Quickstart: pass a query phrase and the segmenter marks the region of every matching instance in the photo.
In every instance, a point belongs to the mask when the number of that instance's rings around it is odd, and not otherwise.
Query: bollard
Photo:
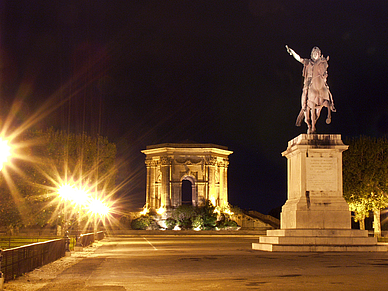
[[[3,290],[4,281],[4,277],[2,272],[1,271],[1,265],[3,257],[2,253],[3,253],[2,249],[0,247],[0,290]]]

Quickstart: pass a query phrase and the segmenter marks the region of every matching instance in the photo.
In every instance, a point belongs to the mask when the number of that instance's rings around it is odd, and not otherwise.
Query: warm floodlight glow
[[[216,208],[215,206],[213,213],[217,213],[218,215],[221,214],[221,210],[219,206],[217,206]]]
[[[216,198],[214,197],[210,197],[210,201],[214,207],[215,205],[216,207]]]
[[[89,206],[88,204],[89,211],[93,213],[96,216],[105,216],[110,212],[110,208],[100,200],[94,198],[89,201]]]
[[[166,208],[162,205],[159,209],[156,210],[157,214],[161,215],[165,213],[166,212]]]
[[[146,215],[149,211],[149,209],[146,205],[140,213],[140,215]]]
[[[0,136],[0,171],[2,170],[4,163],[6,163],[11,155],[11,148],[7,140],[3,140]]]
[[[89,195],[87,191],[83,189],[67,184],[63,184],[65,185],[60,186],[58,190],[58,193],[61,198],[67,201],[69,201],[77,205],[78,206],[84,206],[86,205],[89,198]]]
[[[60,185],[58,192],[59,196],[64,200],[68,201],[72,201],[76,190],[71,186],[69,184],[65,184],[61,186]]]
[[[80,206],[84,206],[87,204],[89,197],[89,195],[87,191],[83,189],[79,188],[75,188],[74,197],[73,195],[72,200],[76,205]]]
[[[227,203],[224,207],[223,213],[226,214],[227,214],[231,216],[234,214],[231,210],[229,205]]]

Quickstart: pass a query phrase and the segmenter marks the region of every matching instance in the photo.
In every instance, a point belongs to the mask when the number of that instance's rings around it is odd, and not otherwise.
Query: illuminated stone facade
[[[227,147],[211,144],[179,143],[169,143],[149,146],[141,152],[146,155],[145,163],[147,168],[146,189],[146,207],[152,210],[156,210],[162,207],[167,209],[171,209],[184,204],[201,205],[205,200],[209,200],[216,206],[228,205],[227,171],[229,163],[228,156],[233,153]]]

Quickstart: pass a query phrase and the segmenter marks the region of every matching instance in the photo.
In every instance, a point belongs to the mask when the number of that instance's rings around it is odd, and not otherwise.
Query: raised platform
[[[378,244],[376,237],[368,237],[368,231],[349,229],[281,229],[277,230],[267,230],[267,236],[260,237],[258,243],[253,243],[252,248],[256,250],[286,252],[388,252],[388,246],[385,244]]]

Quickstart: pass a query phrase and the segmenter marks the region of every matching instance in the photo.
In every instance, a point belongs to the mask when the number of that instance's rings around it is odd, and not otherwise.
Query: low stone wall
[[[107,236],[148,236],[146,235],[155,236],[159,235],[174,236],[237,236],[256,236],[265,235],[266,231],[264,230],[241,230],[243,229],[237,230],[204,230],[200,231],[188,230],[180,230],[176,231],[172,230],[133,230],[117,229],[107,233]]]

